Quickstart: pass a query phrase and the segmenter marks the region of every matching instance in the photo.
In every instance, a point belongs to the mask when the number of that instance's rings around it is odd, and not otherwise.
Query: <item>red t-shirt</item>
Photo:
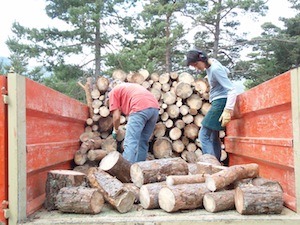
[[[157,100],[153,94],[144,87],[138,84],[134,83],[122,83],[113,88],[109,94],[109,105],[110,111],[117,110],[115,109],[120,109],[122,113],[126,115],[143,110],[147,108],[158,108],[159,110],[159,104]]]

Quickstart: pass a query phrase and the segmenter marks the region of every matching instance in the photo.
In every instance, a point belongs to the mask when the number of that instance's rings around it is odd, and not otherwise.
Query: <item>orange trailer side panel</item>
[[[287,207],[295,211],[296,209],[295,185],[294,168],[293,130],[292,122],[291,99],[290,71],[289,71],[249,90],[239,95],[237,99],[237,103],[234,112],[233,120],[228,124],[226,132],[225,144],[226,150],[229,154],[229,165],[233,165],[247,163],[255,163],[259,164],[260,172],[260,176],[270,179],[279,181],[284,191],[284,200]]]
[[[4,102],[1,95],[0,106],[0,203],[2,204],[0,208],[0,223],[7,223],[7,221],[4,217],[3,206],[5,209],[5,204],[3,204],[4,200],[8,200],[8,168],[8,153],[7,132],[7,107]],[[7,77],[5,76],[0,76],[0,89],[4,88],[3,92],[4,91],[7,90]]]
[[[27,215],[31,214],[43,205],[45,198],[45,185],[47,177],[47,171],[55,169],[71,169],[74,154],[79,148],[80,143],[79,138],[84,131],[85,122],[88,117],[88,108],[85,104],[26,78],[26,141],[27,163]]]

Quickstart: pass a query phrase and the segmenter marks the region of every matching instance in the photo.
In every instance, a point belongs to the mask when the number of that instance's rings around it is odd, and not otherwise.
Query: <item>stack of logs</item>
[[[203,119],[210,107],[208,100],[209,87],[205,79],[196,80],[189,73],[167,73],[159,75],[155,73],[150,75],[145,69],[135,73],[127,74],[117,69],[112,75],[113,79],[142,85],[154,94],[160,103],[160,116],[151,140],[149,155],[147,161],[131,164],[122,157],[122,144],[125,135],[127,118],[123,116],[121,120],[121,125],[116,140],[111,137],[112,125],[112,119],[107,102],[107,95],[109,91],[111,80],[101,75],[95,82],[89,77],[85,85],[78,83],[85,91],[91,117],[87,118],[85,131],[80,137],[81,145],[74,157],[75,166],[73,170],[55,170],[49,171],[46,185],[46,196],[45,207],[49,210],[57,209],[64,212],[97,214],[101,211],[105,202],[121,213],[125,213],[132,210],[133,206],[139,206],[145,209],[152,209],[159,208],[167,212],[174,212],[182,210],[203,208],[210,212],[216,212],[235,209],[241,214],[273,214],[281,213],[283,206],[283,193],[279,182],[264,179],[259,177],[259,169],[257,164],[249,164],[232,166],[228,167],[221,164],[214,156],[202,154],[201,147],[197,140],[198,133]],[[227,157],[223,147],[222,160]],[[221,137],[225,136],[225,132],[221,132]]]
[[[174,72],[161,74],[154,73],[150,75],[147,70],[140,70],[139,72],[127,74],[120,70],[115,70],[112,75],[112,80],[102,76],[98,77],[95,82],[89,77],[85,85],[79,83],[81,87],[85,90],[87,102],[89,107],[90,117],[87,119],[85,132],[80,136],[81,146],[74,158],[75,164],[81,166],[85,164],[98,163],[107,153],[117,150],[123,152],[123,142],[126,130],[126,125],[127,117],[121,116],[121,128],[118,133],[116,141],[111,138],[112,124],[112,117],[107,102],[110,85],[113,80],[119,80],[132,83],[137,83],[143,86],[153,93],[159,102],[160,106],[159,117],[150,144],[148,159],[157,159],[173,157],[180,157],[189,162],[197,162],[200,155],[202,155],[201,146],[198,140],[198,133],[201,126],[201,122],[211,106],[208,100],[209,96],[209,86],[206,79],[196,79],[190,74],[185,72],[181,73]],[[222,152],[221,161],[224,161],[227,157],[224,145],[222,144]],[[220,131],[221,140],[223,140],[226,132]]]
[[[96,214],[101,211],[105,202],[120,213],[125,213],[133,210],[133,206],[139,206],[147,210],[159,208],[170,213],[182,210],[204,209],[211,213],[235,209],[239,213],[244,215],[257,214],[281,214],[283,207],[283,192],[279,183],[259,177],[259,167],[256,163],[231,166],[230,167],[222,166],[214,156],[204,154],[199,157],[203,162],[189,163],[179,157],[149,160],[135,163],[131,165],[119,152],[113,151],[103,158],[99,166],[91,167],[85,173],[76,171],[58,170],[49,171],[46,187],[46,208],[50,210],[57,209],[63,212]]]

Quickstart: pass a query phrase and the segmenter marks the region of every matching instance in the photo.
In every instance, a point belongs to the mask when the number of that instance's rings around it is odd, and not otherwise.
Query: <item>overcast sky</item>
[[[54,21],[47,17],[44,9],[45,7],[45,0],[6,0],[4,5],[3,0],[2,1],[0,12],[0,57],[9,57],[9,51],[5,43],[8,37],[12,35],[11,28],[14,21],[18,22],[22,25],[28,27],[40,28],[45,27],[54,27],[58,25],[62,27],[62,23],[59,23],[59,21]],[[266,18],[264,18],[257,22],[254,22],[247,18],[243,18],[245,25],[240,27],[240,31],[249,32],[250,29],[253,36],[260,35],[260,25],[264,22],[268,21],[279,25],[278,17],[290,17],[296,14],[290,9],[287,0],[269,0],[269,12]]]

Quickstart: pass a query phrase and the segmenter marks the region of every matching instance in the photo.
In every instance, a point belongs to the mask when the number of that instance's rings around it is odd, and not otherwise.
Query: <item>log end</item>
[[[131,165],[130,170],[130,176],[132,181],[137,187],[141,187],[144,183],[144,178],[143,173],[138,163],[134,163],[136,164]]]
[[[209,176],[209,175],[205,177],[205,182],[208,189],[213,192],[217,190],[217,189],[215,181],[212,177],[213,176]]]
[[[208,194],[210,193],[208,193],[204,195],[203,201],[203,205],[206,210],[206,211],[211,212],[215,212],[216,210],[216,205],[214,199]]]
[[[116,209],[121,213],[125,213],[131,210],[133,206],[135,199],[136,199],[134,193],[130,191],[129,191],[121,194],[118,198],[116,202]]]
[[[235,207],[238,213],[243,214],[244,212],[244,200],[243,193],[239,187],[238,186],[235,190],[235,195],[234,193],[235,199]]]
[[[102,194],[100,192],[96,191],[93,194],[93,195],[91,199],[91,207],[92,213],[96,214],[100,213],[103,207],[104,203],[104,198]]]
[[[176,202],[175,197],[171,190],[169,188],[165,187],[160,190],[158,200],[159,200],[159,204],[160,208],[166,211],[166,212],[170,212],[174,211],[175,206]]]
[[[100,168],[101,169],[105,171],[109,171],[117,162],[119,159],[120,153],[117,151],[113,151],[111,152],[104,157],[101,161],[99,166]]]
[[[139,198],[141,206],[145,209],[149,209],[150,207],[150,203],[151,201],[149,192],[146,186],[144,184],[140,189]]]

